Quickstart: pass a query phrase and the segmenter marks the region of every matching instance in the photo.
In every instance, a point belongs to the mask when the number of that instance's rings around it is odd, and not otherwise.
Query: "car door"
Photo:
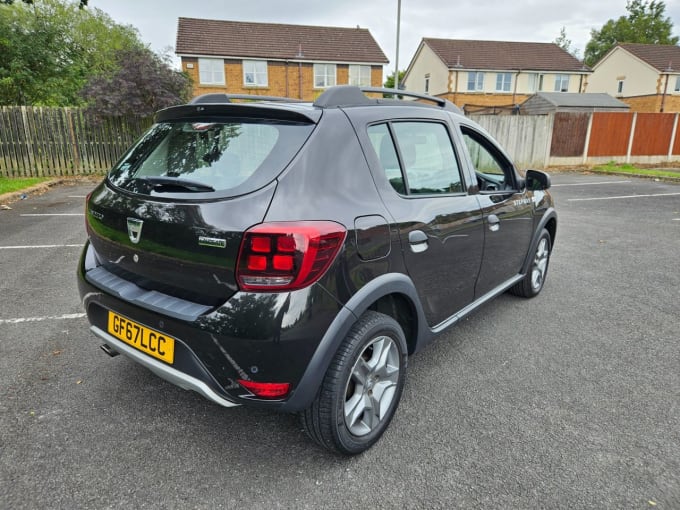
[[[445,121],[417,120],[405,120],[381,122],[368,126],[367,133],[374,150],[377,162],[376,183],[399,231],[405,267],[415,285],[430,326],[435,327],[473,301],[475,284],[479,270],[483,246],[482,215],[476,197],[466,193],[470,183],[463,178],[458,156],[451,141],[449,126]]]
[[[466,159],[471,166],[478,180],[479,192],[477,196],[484,219],[484,253],[475,292],[475,298],[480,297],[506,282],[520,272],[528,250],[533,230],[533,202],[527,195],[511,161],[495,143],[482,131],[461,123],[460,130],[465,146]]]

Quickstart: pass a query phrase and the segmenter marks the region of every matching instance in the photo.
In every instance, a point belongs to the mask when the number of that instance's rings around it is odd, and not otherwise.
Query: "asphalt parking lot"
[[[84,237],[83,201],[92,184],[55,187],[42,196],[32,196],[0,212],[0,508],[503,508],[551,508],[680,509],[680,270],[680,185],[630,178],[565,173],[552,176],[559,217],[557,240],[546,285],[540,296],[530,301],[505,295],[477,311],[411,360],[403,399],[394,421],[381,441],[365,454],[350,459],[333,456],[315,446],[304,437],[295,417],[242,408],[225,409],[175,387],[121,356],[111,359],[102,353],[85,320],[76,289],[75,269]]]

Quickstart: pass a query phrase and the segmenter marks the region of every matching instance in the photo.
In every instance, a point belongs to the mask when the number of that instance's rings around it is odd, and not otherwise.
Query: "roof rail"
[[[304,101],[297,99],[275,96],[254,95],[244,94],[211,93],[208,93],[193,98],[188,104],[209,104],[230,103],[234,100],[244,100],[259,101],[278,102],[299,103]]]
[[[344,106],[357,106],[373,104],[394,104],[391,100],[390,103],[382,103],[383,100],[369,98],[363,93],[377,93],[385,95],[392,95],[405,96],[433,102],[440,108],[460,114],[462,114],[460,108],[450,101],[445,99],[420,93],[376,87],[361,87],[341,85],[329,88],[314,101],[314,106],[325,108]],[[404,104],[419,104],[412,102],[405,102]]]

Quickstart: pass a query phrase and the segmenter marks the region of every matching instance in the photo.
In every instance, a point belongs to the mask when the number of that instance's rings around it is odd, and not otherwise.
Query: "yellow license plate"
[[[174,363],[174,339],[154,330],[150,329],[113,312],[109,310],[108,315],[108,332],[117,338],[130,345],[147,354],[170,364]]]

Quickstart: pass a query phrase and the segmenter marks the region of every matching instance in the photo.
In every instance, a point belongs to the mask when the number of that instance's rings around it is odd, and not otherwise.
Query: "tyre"
[[[523,279],[514,286],[510,288],[510,292],[515,295],[528,298],[538,295],[543,287],[547,274],[551,249],[551,238],[549,232],[545,229],[543,229],[537,243],[533,258],[526,275]]]
[[[354,325],[339,348],[324,378],[318,394],[311,406],[301,414],[302,426],[309,437],[325,448],[347,455],[358,454],[371,447],[381,436],[388,426],[397,408],[403,388],[407,363],[407,351],[405,337],[399,324],[389,316],[368,310]]]

